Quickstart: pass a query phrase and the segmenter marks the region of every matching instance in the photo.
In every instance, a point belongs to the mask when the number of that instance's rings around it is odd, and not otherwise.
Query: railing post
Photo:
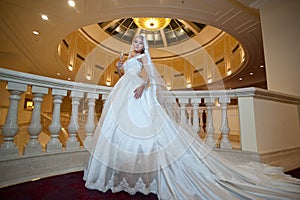
[[[72,105],[72,111],[71,116],[70,123],[68,127],[68,130],[70,134],[70,136],[67,142],[66,147],[67,150],[74,149],[79,149],[80,147],[79,142],[76,137],[79,127],[78,120],[78,108],[80,99],[83,98],[84,94],[83,92],[75,91],[71,91]]]
[[[25,153],[37,153],[42,152],[42,148],[38,141],[38,136],[40,133],[42,129],[41,120],[41,104],[43,101],[43,96],[48,93],[48,88],[40,87],[36,86],[32,86],[32,91],[31,91],[34,95],[33,102],[34,100],[34,108],[32,113],[31,122],[28,128],[28,131],[30,136],[30,140],[28,144],[25,149]]]
[[[193,127],[196,132],[197,133],[198,133],[200,129],[199,128],[199,112],[198,114],[199,110],[198,112],[199,106],[200,101],[201,103],[201,99],[199,98],[192,98],[191,101],[193,108]]]
[[[86,137],[84,141],[84,145],[87,149],[89,147],[92,141],[93,134],[95,127],[95,117],[94,119],[95,113],[95,102],[99,97],[99,95],[94,93],[88,93],[87,96],[89,109],[88,110],[88,119],[86,124],[85,127],[86,133],[87,131]]]
[[[219,103],[221,104],[222,114],[221,125],[220,129],[222,136],[222,138],[220,142],[220,148],[232,149],[232,145],[229,140],[228,135],[230,131],[230,129],[228,125],[227,107],[227,104],[230,103],[230,98],[226,97],[219,97]]]
[[[180,109],[181,113],[180,111],[181,118],[181,122],[182,124],[186,124],[187,122],[186,107],[186,106],[189,101],[189,99],[187,98],[179,98]]]
[[[60,109],[63,97],[67,95],[67,91],[66,90],[54,89],[52,90],[52,94],[54,97],[54,104],[53,113],[52,122],[49,128],[49,129],[51,133],[51,138],[48,144],[47,145],[47,150],[48,152],[53,151],[61,151],[62,149],[62,145],[59,140],[58,137],[61,130],[60,115]]]
[[[10,100],[8,112],[4,126],[2,127],[2,131],[4,139],[4,143],[1,145],[0,152],[1,156],[5,156],[18,154],[18,149],[14,143],[14,137],[17,133],[19,128],[18,121],[18,112],[19,102],[21,98],[20,96],[23,92],[27,91],[27,85],[23,84],[8,82],[7,87],[7,88],[10,93],[11,94],[9,98]]]
[[[207,127],[207,133],[206,144],[211,147],[214,147],[216,143],[216,140],[214,138],[214,133],[215,129],[213,123],[212,111],[212,107],[214,103],[215,99],[215,97],[208,97],[203,99],[206,105],[207,113],[207,118],[208,122]]]

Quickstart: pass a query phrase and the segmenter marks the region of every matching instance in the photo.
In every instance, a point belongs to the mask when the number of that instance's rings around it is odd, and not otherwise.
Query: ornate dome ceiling
[[[204,24],[177,19],[161,18],[125,18],[127,19],[122,19],[105,22],[97,23],[101,28],[105,30],[106,33],[119,40],[128,44],[131,44],[134,36],[139,33],[146,34],[150,47],[156,47],[158,48],[171,46],[187,40],[188,39],[193,37],[199,33],[204,29],[206,25]]]

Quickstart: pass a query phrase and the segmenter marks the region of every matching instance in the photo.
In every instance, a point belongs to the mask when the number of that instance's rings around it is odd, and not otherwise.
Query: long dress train
[[[186,130],[184,125],[178,125],[161,107],[156,98],[154,89],[150,87],[146,89],[140,99],[134,99],[134,90],[144,82],[139,75],[142,69],[140,58],[144,55],[140,55],[127,60],[124,64],[125,73],[114,87],[107,99],[100,119],[95,131],[93,143],[89,149],[91,154],[84,173],[85,186],[90,189],[96,189],[104,192],[110,189],[114,192],[125,191],[132,195],[138,192],[145,194],[154,193],[162,200],[231,199],[300,199],[300,181],[285,174],[279,168],[253,162],[242,165],[234,164],[223,158],[206,146],[198,136],[192,134]]]

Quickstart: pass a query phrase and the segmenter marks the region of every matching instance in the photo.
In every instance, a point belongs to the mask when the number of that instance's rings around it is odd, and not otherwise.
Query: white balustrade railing
[[[95,101],[99,95],[105,96],[110,92],[111,88],[103,86],[67,81],[34,75],[5,69],[0,69],[0,80],[7,81],[7,89],[10,93],[9,97],[10,101],[5,123],[2,128],[2,134],[4,143],[0,146],[0,152],[1,156],[5,156],[18,155],[18,149],[14,143],[14,137],[17,135],[19,127],[18,122],[18,107],[21,94],[27,91],[27,87],[31,85],[31,91],[33,95],[33,99],[34,106],[31,117],[31,121],[28,130],[30,140],[25,149],[26,154],[33,154],[42,152],[41,144],[39,144],[38,137],[42,130],[43,129],[41,121],[41,108],[43,100],[43,96],[51,92],[53,99],[53,108],[52,121],[49,130],[51,134],[51,138],[46,147],[46,152],[58,152],[62,151],[62,144],[59,139],[59,134],[62,130],[61,119],[61,108],[62,100],[70,91],[70,97],[72,101],[72,109],[70,122],[68,126],[69,137],[66,146],[66,150],[78,149],[80,148],[80,144],[77,138],[77,133],[79,128],[78,117],[78,107],[81,99],[85,97],[85,95],[89,102],[88,118],[85,129],[88,134],[87,140],[89,141],[95,127],[94,120],[94,113]]]
[[[4,155],[14,155],[18,154],[18,148],[14,145],[13,140],[18,131],[18,102],[22,93],[26,91],[29,85],[33,96],[34,108],[32,112],[31,121],[28,130],[30,140],[25,149],[26,154],[33,154],[42,152],[41,144],[39,144],[38,138],[43,128],[41,121],[41,108],[43,101],[43,97],[51,91],[53,99],[53,105],[52,120],[49,129],[51,136],[50,140],[46,145],[46,152],[58,152],[62,151],[63,147],[62,143],[59,139],[59,135],[62,129],[61,120],[61,108],[62,100],[69,92],[71,101],[71,111],[69,123],[67,129],[69,137],[66,143],[66,150],[75,150],[80,148],[80,141],[78,141],[79,119],[84,120],[86,123],[84,128],[85,132],[85,139],[84,144],[87,145],[91,142],[95,125],[95,102],[99,96],[105,97],[110,92],[111,88],[103,86],[67,81],[23,73],[5,69],[0,69],[0,80],[7,81],[7,88],[10,93],[10,104],[4,125],[2,131],[4,143],[0,146],[0,152]],[[219,91],[175,91],[174,93],[180,107],[180,119],[181,123],[187,123],[192,126],[196,133],[202,133],[207,144],[213,146],[217,144],[220,137],[216,136],[213,117],[213,112],[212,108],[215,107],[215,100],[218,99],[221,104],[222,115],[221,113],[222,123],[220,129],[222,138],[218,147],[232,149],[228,135],[230,131],[228,124],[227,113],[227,105],[230,101],[230,98],[237,98],[233,91],[217,90]],[[78,108],[81,100],[88,102],[88,109],[87,113],[79,113]],[[207,120],[206,124],[202,119],[203,110],[206,110]],[[200,108],[201,99],[204,99],[205,107]]]
[[[1,161],[6,161],[5,158],[10,159],[20,158],[19,151],[23,149],[21,158],[28,156],[38,156],[50,154],[56,155],[55,159],[60,160],[73,159],[67,155],[67,152],[82,156],[83,148],[91,143],[93,134],[99,113],[95,113],[96,100],[100,97],[104,100],[112,89],[110,87],[67,81],[24,73],[0,68],[0,81],[8,82],[6,88],[9,93],[9,105],[7,108],[7,113],[1,111],[1,114],[6,113],[6,119],[1,130],[3,142],[0,147]],[[300,103],[299,97],[280,94],[257,88],[245,88],[241,89],[223,90],[187,91],[173,91],[175,96],[169,98],[173,103],[178,102],[180,109],[180,116],[176,116],[179,123],[186,123],[192,126],[194,131],[210,146],[221,149],[232,149],[234,145],[231,139],[233,131],[239,139],[241,136],[241,144],[238,145],[242,151],[258,152],[261,148],[258,138],[263,136],[262,129],[255,120],[255,113],[260,113],[255,109],[253,101],[259,104],[263,103],[256,99],[263,99],[267,101],[276,102],[283,102],[282,107],[287,108],[289,113],[293,115]],[[23,93],[27,93],[30,85],[33,98],[34,107],[31,113],[31,119],[28,123],[28,133],[29,141],[25,146],[19,147],[15,145],[15,139],[19,129],[19,123],[18,114],[24,110],[19,107],[19,101],[24,97]],[[52,115],[47,115],[41,113],[45,95],[52,95]],[[61,113],[63,98],[70,98],[70,113]],[[83,112],[79,112],[79,105],[84,102],[88,105]],[[284,121],[297,129],[297,120]],[[45,144],[41,144],[40,136],[43,135],[49,137]],[[230,102],[234,99],[237,105],[232,106]],[[64,166],[58,165],[59,170],[64,167],[68,167],[65,163]],[[81,165],[82,161],[78,160],[77,165]],[[10,180],[11,173],[6,180]],[[61,141],[63,137],[67,141]],[[289,106],[293,104],[293,109]],[[1,168],[9,165],[5,164]],[[293,137],[297,138],[296,133]],[[62,132],[65,134],[62,138]]]
[[[14,155],[18,154],[18,149],[14,144],[13,140],[18,131],[18,102],[21,98],[20,95],[27,90],[27,86],[31,86],[31,92],[33,96],[34,108],[32,112],[31,121],[28,128],[29,138],[29,143],[25,146],[25,154],[33,154],[42,152],[41,144],[39,144],[38,138],[43,128],[41,121],[41,108],[43,101],[43,97],[51,91],[53,99],[53,105],[52,120],[49,129],[51,136],[50,140],[46,145],[46,152],[61,152],[64,144],[67,150],[75,150],[80,148],[80,141],[78,141],[79,119],[85,121],[84,129],[85,133],[84,140],[84,144],[87,145],[91,142],[95,125],[95,101],[101,96],[105,98],[112,88],[103,86],[67,81],[45,77],[4,69],[0,69],[0,80],[7,81],[7,89],[10,93],[10,104],[4,125],[2,131],[4,143],[0,146],[0,152],[4,155]],[[187,123],[192,126],[196,133],[202,136],[208,145],[214,146],[219,143],[218,147],[231,149],[232,146],[228,137],[230,130],[228,125],[227,112],[227,105],[230,101],[230,98],[237,98],[232,91],[219,90],[217,91],[175,91],[174,93],[180,108],[180,119],[181,123]],[[67,129],[69,136],[66,142],[62,143],[59,138],[62,127],[61,123],[62,119],[61,107],[64,98],[69,92],[71,101],[71,110],[69,123]],[[213,108],[217,98],[221,104],[222,115],[221,113],[222,123],[220,128],[222,141],[219,141],[220,137],[216,136],[213,117]],[[81,101],[88,102],[88,108],[87,113],[79,113],[78,108]],[[207,120],[206,124],[201,119],[203,114],[203,110],[206,110]],[[200,107],[201,100],[204,100],[205,107]],[[177,102],[172,97],[172,102]],[[206,126],[206,130],[202,128]]]
[[[62,114],[61,109],[62,99],[68,95],[71,100],[71,112],[68,126],[64,129],[69,135],[65,144],[67,150],[73,150],[80,149],[82,141],[78,141],[79,121],[80,118],[81,129],[84,129],[84,144],[87,145],[91,142],[95,125],[95,101],[101,96],[105,98],[112,88],[103,86],[61,80],[24,73],[14,71],[0,68],[0,80],[7,81],[7,89],[10,94],[9,98],[10,102],[5,123],[2,128],[3,143],[0,148],[1,155],[17,155],[19,151],[14,142],[14,137],[17,135],[19,127],[18,122],[18,105],[21,98],[21,94],[27,91],[27,87],[31,86],[31,92],[33,96],[34,108],[32,112],[30,124],[28,128],[29,142],[25,148],[26,154],[33,154],[42,152],[41,144],[39,144],[38,138],[43,128],[41,121],[41,107],[43,103],[43,97],[51,91],[53,99],[53,105],[52,120],[49,129],[51,136],[50,140],[46,145],[46,152],[58,152],[62,151],[62,143],[59,138],[59,135],[62,130],[61,119]],[[245,89],[223,90],[187,91],[173,91],[174,96],[169,99],[174,102],[178,102],[180,109],[180,114],[179,119],[181,123],[186,123],[192,126],[195,131],[203,138],[208,145],[225,149],[232,149],[232,143],[229,138],[230,132],[228,113],[228,105],[231,99],[236,99],[240,97],[263,93],[263,90],[252,88]],[[84,113],[79,113],[78,109],[80,102],[86,102],[88,105],[88,110],[84,110]],[[220,109],[218,116],[214,113]],[[205,113],[205,119],[202,118]],[[84,127],[81,126],[84,121]],[[213,119],[217,117],[219,120]]]

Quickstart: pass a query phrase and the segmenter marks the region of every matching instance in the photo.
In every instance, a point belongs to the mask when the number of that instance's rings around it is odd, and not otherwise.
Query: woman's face
[[[135,52],[142,52],[142,51],[144,47],[143,41],[140,37],[136,37],[133,43],[133,48]]]

